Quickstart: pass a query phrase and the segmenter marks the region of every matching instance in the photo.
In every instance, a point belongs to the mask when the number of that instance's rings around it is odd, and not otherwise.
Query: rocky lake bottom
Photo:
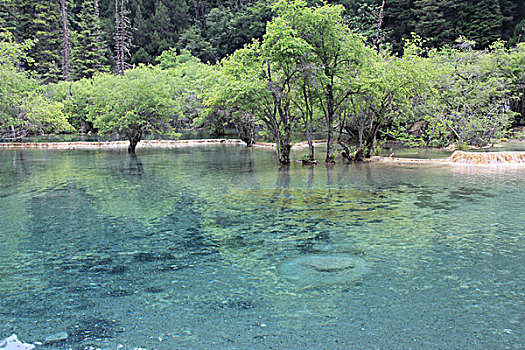
[[[296,162],[287,168],[278,168],[272,149],[252,149],[229,145],[205,145],[197,147],[169,149],[143,149],[133,158],[121,150],[0,150],[0,343],[15,333],[20,341],[40,349],[407,349],[521,349],[525,347],[525,254],[524,236],[525,170],[437,164],[368,163],[305,167]]]

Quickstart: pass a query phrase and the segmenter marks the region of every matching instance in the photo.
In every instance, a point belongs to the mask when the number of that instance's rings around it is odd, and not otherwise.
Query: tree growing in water
[[[131,70],[124,77],[107,74],[98,75],[93,78],[92,83],[98,88],[94,92],[93,105],[90,109],[90,116],[95,127],[102,134],[114,134],[125,135],[129,141],[128,153],[134,153],[137,145],[145,133],[168,135],[174,131],[170,123],[173,113],[173,94],[171,88],[173,84],[168,74],[159,69],[143,67]]]
[[[352,83],[366,59],[368,50],[365,46],[362,38],[348,29],[343,22],[343,6],[326,5],[313,8],[307,6],[306,2],[297,0],[292,3],[281,1],[274,6],[278,16],[274,21],[279,20],[294,31],[287,43],[301,42],[303,46],[302,59],[313,74],[315,78],[307,80],[313,93],[317,98],[317,102],[324,115],[327,132],[327,150],[325,162],[330,163],[335,160],[333,140],[334,126],[343,106],[356,89]],[[298,50],[291,46],[291,50]]]

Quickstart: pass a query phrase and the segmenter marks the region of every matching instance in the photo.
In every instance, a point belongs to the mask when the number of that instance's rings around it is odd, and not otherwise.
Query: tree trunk
[[[335,158],[333,152],[333,132],[332,128],[333,124],[333,118],[330,118],[328,122],[327,143],[327,153],[325,161],[327,163],[335,163]]]
[[[63,56],[63,60],[62,64],[63,68],[63,76],[67,81],[70,77],[70,67],[69,52],[70,48],[69,41],[69,33],[67,23],[67,15],[66,0],[60,0],[61,12],[62,32]]]
[[[128,153],[133,154],[135,153],[135,150],[138,143],[141,139],[142,133],[143,132],[134,130],[129,133],[128,132],[129,145],[128,149]]]
[[[284,135],[281,136],[279,142],[280,142],[279,151],[280,151],[279,158],[279,163],[282,165],[289,165],[290,163],[291,140],[291,126],[289,125],[285,125],[284,130]]]
[[[354,160],[357,162],[363,161],[363,148],[359,148],[357,152],[356,152],[354,156]]]
[[[374,142],[376,139],[376,135],[379,128],[380,124],[372,121],[372,125],[364,143],[364,155],[366,158],[370,158],[372,152],[374,147]]]
[[[333,152],[333,135],[334,113],[335,115],[334,106],[333,85],[330,83],[327,87],[326,115],[327,127],[328,128],[327,133],[327,150],[325,162],[328,163],[335,163],[335,158]]]
[[[308,140],[309,156],[309,161],[313,162],[314,161],[315,161],[314,149],[313,140],[312,126],[311,122],[312,122],[310,119],[309,129],[307,124],[307,136]]]
[[[382,30],[383,16],[384,14],[385,0],[383,0],[381,5],[379,14],[378,19],[377,34],[376,32],[375,44],[376,50],[379,54],[380,50],[380,43]]]
[[[350,150],[342,140],[339,140],[338,143],[343,149],[343,150],[341,153],[342,156],[350,162],[354,161],[350,151]]]
[[[303,95],[305,102],[305,127],[307,136],[309,152],[309,161],[314,163],[315,159],[314,153],[313,136],[313,110],[310,106],[310,100],[306,88],[306,84],[303,84]]]
[[[239,137],[242,141],[246,143],[247,147],[252,147],[254,142],[254,129],[255,127],[252,122],[247,122],[239,121],[234,123]]]

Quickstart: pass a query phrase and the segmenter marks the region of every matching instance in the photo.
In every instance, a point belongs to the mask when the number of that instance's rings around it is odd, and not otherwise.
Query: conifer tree
[[[454,11],[454,2],[450,0],[414,0],[415,28],[415,32],[426,40],[430,46],[437,47],[453,43],[458,36],[456,29],[456,19]]]
[[[147,52],[146,48],[150,43],[148,39],[148,32],[149,30],[148,25],[144,18],[142,14],[143,6],[139,3],[135,12],[135,16],[133,22],[133,27],[135,31],[133,38],[134,47],[138,47],[138,51],[134,52],[131,59],[131,64],[142,63],[153,63],[152,58]]]
[[[154,30],[153,34],[154,42],[152,53],[155,56],[160,55],[162,52],[170,47],[174,41],[172,37],[175,32],[176,34],[176,29],[171,22],[169,10],[165,4],[160,0],[155,1],[155,14],[152,19],[152,26]]]
[[[62,47],[60,11],[60,4],[52,1],[35,1],[33,22],[34,26],[34,38],[37,42],[30,54],[35,61],[35,69],[40,75],[44,83],[54,83],[62,78],[61,70],[62,62],[61,51]]]
[[[16,7],[13,0],[0,0],[0,32],[4,31],[8,31],[14,34],[16,30]]]
[[[106,49],[106,45],[102,37],[102,33],[100,23],[98,5],[98,0],[84,0],[78,16],[78,32],[76,35],[76,41],[73,53],[75,64],[74,76],[77,78],[92,77],[96,72],[107,71],[107,66],[105,54]]]
[[[476,42],[476,48],[485,48],[490,44],[497,40],[501,37],[502,27],[504,18],[501,11],[499,0],[481,0],[473,4],[469,5],[468,2],[465,2],[460,13],[462,13],[462,22],[461,34],[465,37]]]

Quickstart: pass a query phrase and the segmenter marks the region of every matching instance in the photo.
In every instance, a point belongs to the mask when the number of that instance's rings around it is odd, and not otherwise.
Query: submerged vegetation
[[[192,42],[203,29],[198,26],[187,29],[179,38],[187,46],[152,50],[159,53],[155,64],[129,65],[126,30],[128,21],[123,1],[117,8],[120,37],[114,38],[120,54],[117,58],[118,75],[111,74],[102,56],[84,54],[78,47],[71,52],[76,60],[70,75],[68,66],[63,64],[64,79],[50,79],[37,70],[48,59],[35,56],[35,47],[45,42],[45,38],[20,40],[17,30],[4,23],[0,32],[0,140],[15,141],[31,135],[47,133],[87,133],[116,134],[129,140],[132,154],[144,134],[160,134],[172,138],[177,138],[176,129],[205,128],[220,136],[227,127],[234,127],[249,147],[259,135],[275,142],[280,164],[289,164],[294,132],[306,133],[310,154],[302,161],[315,163],[313,132],[326,134],[327,148],[325,162],[335,162],[338,144],[345,158],[352,160],[371,155],[382,141],[391,140],[414,146],[446,146],[453,143],[458,147],[488,145],[493,139],[504,137],[512,125],[524,124],[525,114],[525,43],[520,43],[519,36],[507,43],[494,39],[492,43],[477,43],[461,36],[453,43],[443,39],[444,46],[436,47],[436,37],[415,36],[404,40],[403,49],[389,49],[385,42],[382,11],[374,21],[373,34],[354,21],[350,21],[348,6],[327,4],[312,5],[301,0],[258,5],[259,15],[268,16],[265,34],[250,36],[256,39],[240,48],[218,55],[214,45]],[[85,43],[86,50],[96,53],[104,47],[98,15],[90,17],[87,4],[76,16],[83,21],[83,30],[71,36]],[[209,12],[205,26],[210,26],[210,18],[215,9]],[[134,50],[133,58],[137,60],[140,50]]]

